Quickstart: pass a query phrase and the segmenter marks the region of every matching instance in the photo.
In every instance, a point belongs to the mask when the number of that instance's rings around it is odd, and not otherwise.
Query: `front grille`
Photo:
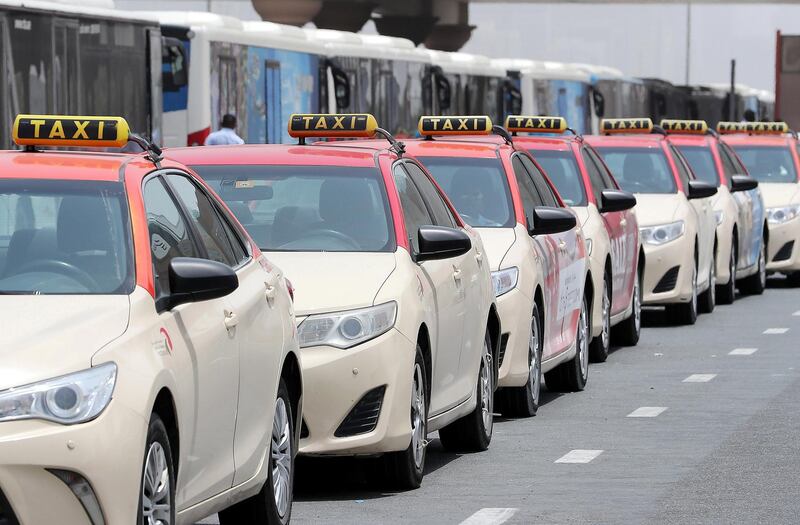
[[[9,503],[1,489],[0,490],[0,525],[20,525]]]
[[[653,293],[661,293],[673,290],[676,286],[679,270],[679,266],[674,266],[667,271],[658,283],[656,287],[654,288]]]
[[[346,437],[371,432],[377,425],[381,409],[386,386],[385,385],[373,389],[366,393],[351,410],[347,416],[334,433],[335,437]]]
[[[774,262],[787,260],[791,258],[794,242],[795,241],[789,241],[783,245],[773,258]]]
[[[498,355],[498,369],[502,366],[506,350],[509,337],[509,333],[504,333],[501,337],[500,347]]]

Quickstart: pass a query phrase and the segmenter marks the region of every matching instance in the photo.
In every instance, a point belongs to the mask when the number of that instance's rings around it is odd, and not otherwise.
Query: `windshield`
[[[506,176],[502,164],[498,158],[487,158],[483,159],[447,157],[421,157],[419,158],[442,189],[448,196],[459,214],[465,222],[474,227],[505,228],[514,226],[513,206]]]
[[[192,166],[223,199],[261,249],[276,251],[312,251],[367,252],[394,251],[395,243],[384,183],[377,168],[357,168],[353,167],[241,165],[237,166]]]
[[[544,170],[546,174],[555,186],[562,199],[568,206],[586,206],[585,189],[574,155],[571,151],[535,150],[530,150],[531,153]]]
[[[689,164],[697,179],[714,185],[719,187],[719,180],[717,171],[711,151],[708,146],[695,146],[679,145],[677,147]]]
[[[776,146],[733,146],[736,152],[746,167],[751,176],[761,182],[769,183],[774,182],[780,183],[797,181],[797,176],[790,149],[786,147]]]
[[[676,193],[677,189],[675,181],[663,150],[659,148],[637,148],[604,147],[596,149],[601,155],[622,189],[634,193],[654,193],[659,194]]]
[[[112,182],[13,179],[0,181],[0,294],[128,294],[132,292],[134,280],[127,205],[122,183]]]

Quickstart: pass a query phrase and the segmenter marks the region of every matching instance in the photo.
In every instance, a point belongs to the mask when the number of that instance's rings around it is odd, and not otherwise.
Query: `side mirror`
[[[239,285],[238,278],[232,268],[221,263],[204,259],[178,257],[171,260],[169,267],[169,281],[170,285],[169,308],[173,308],[181,304],[205,301],[226,296],[236,290]]]
[[[717,193],[717,189],[714,185],[701,181],[694,180],[689,182],[688,195],[688,199],[698,199],[710,197]]]
[[[626,191],[605,189],[601,193],[600,213],[615,212],[619,212],[631,209],[635,206],[637,202],[635,196],[631,193]]]
[[[529,235],[543,235],[561,233],[576,228],[577,222],[575,215],[564,208],[540,206],[533,209],[533,225],[529,229]]]
[[[749,191],[757,188],[759,184],[757,180],[752,178],[748,176],[740,175],[734,175],[731,179],[731,192]]]
[[[427,260],[437,260],[450,258],[462,255],[469,251],[472,246],[471,239],[464,231],[452,228],[433,226],[423,226],[418,230],[419,251],[416,255],[416,260],[419,262]]]

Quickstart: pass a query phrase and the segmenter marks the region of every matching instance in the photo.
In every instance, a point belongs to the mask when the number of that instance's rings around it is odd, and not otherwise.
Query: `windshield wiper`
[[[32,291],[24,290],[0,290],[0,295],[41,295],[41,292],[37,290]]]

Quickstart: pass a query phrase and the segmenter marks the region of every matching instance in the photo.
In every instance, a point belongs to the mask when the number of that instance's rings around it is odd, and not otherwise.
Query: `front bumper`
[[[505,343],[505,349],[500,362],[498,387],[521,387],[527,383],[529,376],[529,351],[533,305],[533,300],[516,288],[496,298],[496,305],[503,332],[502,338]]]
[[[135,412],[113,400],[99,418],[87,423],[69,426],[35,420],[5,422],[0,424],[0,487],[20,524],[90,524],[90,520],[82,505],[66,484],[46,469],[60,469],[74,472],[84,477],[92,487],[107,524],[132,523],[138,511],[141,478],[147,423]]]
[[[643,284],[643,305],[658,305],[689,302],[692,296],[692,273],[695,265],[693,247],[688,236],[684,235],[679,238],[665,244],[656,246],[648,244],[644,244],[645,266]]]
[[[767,258],[767,265],[766,267],[768,271],[800,271],[800,229],[800,218],[796,218],[782,224],[769,224],[769,238]]]
[[[375,339],[345,350],[328,346],[319,346],[300,349],[300,358],[305,388],[303,394],[303,418],[308,432],[301,439],[299,453],[310,455],[368,455],[403,450],[409,446],[411,434],[410,408],[416,345],[394,328]],[[385,385],[377,423],[373,430],[353,435],[337,436],[337,431],[353,408],[370,392]]]

